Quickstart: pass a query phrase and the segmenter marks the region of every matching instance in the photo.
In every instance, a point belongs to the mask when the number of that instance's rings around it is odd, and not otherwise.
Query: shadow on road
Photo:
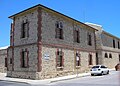
[[[33,86],[27,83],[23,83],[10,81],[6,81],[0,80],[0,86]]]

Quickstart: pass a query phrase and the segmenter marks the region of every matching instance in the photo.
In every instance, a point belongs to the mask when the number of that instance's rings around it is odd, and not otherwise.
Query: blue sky
[[[34,6],[38,4],[41,4],[57,11],[75,19],[82,22],[89,22],[102,25],[105,31],[106,31],[120,38],[120,21],[119,23],[120,17],[120,0],[0,0],[0,11],[1,9],[0,16],[0,20],[1,18],[0,25],[0,47],[7,46],[11,43],[9,42],[10,34],[10,25],[12,21],[8,17],[12,15],[28,8]]]

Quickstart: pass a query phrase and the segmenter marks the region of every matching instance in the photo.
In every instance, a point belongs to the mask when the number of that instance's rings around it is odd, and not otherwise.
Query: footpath
[[[38,85],[42,84],[43,85],[47,85],[54,82],[60,81],[73,79],[87,76],[90,76],[90,72],[86,73],[83,73],[72,75],[60,77],[48,79],[40,80],[34,80],[26,79],[14,78],[6,77],[6,73],[0,73],[0,81],[7,81],[11,82],[24,83],[34,85]],[[115,69],[110,69],[110,71],[113,71]]]

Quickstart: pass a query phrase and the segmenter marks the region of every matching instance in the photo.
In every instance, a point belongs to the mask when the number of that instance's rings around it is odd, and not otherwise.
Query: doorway
[[[98,53],[96,53],[96,65],[100,64],[99,63]]]

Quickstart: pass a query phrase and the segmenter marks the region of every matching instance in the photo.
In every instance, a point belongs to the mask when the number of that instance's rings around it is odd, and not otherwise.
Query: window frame
[[[14,63],[13,62],[12,58],[10,58],[10,64]]]
[[[89,54],[88,57],[89,57],[88,60],[88,65],[93,65],[93,59],[92,54]]]
[[[29,21],[27,19],[24,21],[22,21],[21,28],[21,39],[23,39],[29,37]]]
[[[76,51],[75,54],[75,65],[76,67],[80,67],[81,65],[81,55],[79,51]]]
[[[21,68],[28,68],[29,66],[29,60],[28,55],[29,53],[27,49],[23,50],[23,48],[20,53],[21,55],[20,59],[21,65],[20,64]]]
[[[56,56],[56,67],[62,69],[63,69],[64,65],[64,54],[62,50],[63,49],[57,49]],[[58,60],[59,60],[59,61],[58,62]]]
[[[92,36],[88,31],[87,36],[88,45],[91,46],[92,46]]]
[[[118,40],[118,49],[120,49],[120,44]]]
[[[63,34],[63,23],[61,22],[56,21],[55,28],[55,33],[56,31],[55,38],[60,39],[64,39]]]
[[[80,31],[75,29],[74,32],[74,42],[79,43],[80,43]]]
[[[116,48],[115,44],[115,40],[113,38],[113,48]]]

